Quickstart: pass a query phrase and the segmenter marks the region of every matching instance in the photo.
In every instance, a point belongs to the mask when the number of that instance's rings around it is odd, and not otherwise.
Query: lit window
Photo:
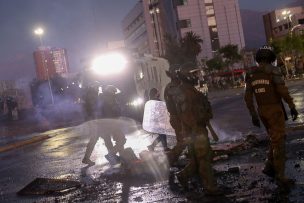
[[[206,4],[213,3],[213,0],[205,0],[205,2]]]
[[[214,15],[214,7],[212,6],[206,6],[206,14],[209,15]]]
[[[208,17],[207,21],[208,19],[208,26],[216,26],[216,20],[214,16],[210,17]]]

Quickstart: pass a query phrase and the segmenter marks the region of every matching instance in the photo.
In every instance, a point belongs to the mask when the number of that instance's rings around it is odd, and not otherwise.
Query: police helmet
[[[104,90],[104,93],[112,94],[113,95],[118,94],[118,90],[115,86],[111,85],[107,85]]]
[[[256,62],[259,63],[263,62],[266,63],[270,64],[276,61],[276,56],[274,52],[272,47],[266,45],[262,47],[257,51],[255,58]]]
[[[191,62],[189,62],[184,64],[180,67],[179,72],[178,74],[180,79],[187,82],[193,83],[197,83],[199,78],[198,75],[198,74],[200,71],[200,69],[196,68],[195,64]]]

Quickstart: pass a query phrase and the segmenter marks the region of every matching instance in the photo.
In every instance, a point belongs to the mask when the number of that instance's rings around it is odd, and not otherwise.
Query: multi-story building
[[[198,35],[203,39],[202,52],[199,58],[204,59],[208,59],[212,58],[219,48],[228,44],[235,44],[241,49],[245,46],[239,6],[237,0],[168,0],[164,1],[154,0],[140,0],[124,19],[122,24],[127,47],[132,48],[136,48],[138,52],[149,53],[155,56],[164,56],[165,50],[164,44],[166,33],[177,39],[184,36],[187,32],[192,31]]]
[[[303,33],[304,28],[298,25],[304,25],[304,7],[291,7],[293,8],[288,8],[275,10],[264,15],[263,18],[266,37],[267,41],[269,42],[272,40],[279,39],[286,36],[290,33]]]
[[[122,25],[126,46],[127,48],[132,49],[136,52],[143,54],[151,54],[154,56],[160,56],[164,55],[165,51],[164,38],[167,33],[176,39],[178,37],[177,22],[177,17],[174,8],[172,0],[165,1],[153,0],[140,0],[132,9],[122,21]]]
[[[68,73],[68,66],[69,68],[67,57],[67,53],[66,49],[58,48],[55,48],[51,49],[51,54],[53,58],[53,62],[55,67],[55,72],[61,75],[64,74]]]
[[[52,77],[56,74],[58,74],[62,75],[68,73],[68,66],[69,68],[67,57],[67,53],[65,49],[57,48],[43,47],[39,47],[34,53],[34,59],[36,67],[36,75],[38,80],[47,80]]]
[[[212,58],[219,48],[224,46],[230,44],[238,45],[238,48],[241,49],[245,47],[242,23],[241,20],[239,5],[237,0],[180,0],[176,6],[179,22],[179,29],[182,37],[187,32],[192,31],[198,35],[203,39],[201,58],[208,59]]]

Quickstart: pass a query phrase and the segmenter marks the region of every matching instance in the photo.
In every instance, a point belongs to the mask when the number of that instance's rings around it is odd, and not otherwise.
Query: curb
[[[47,135],[43,135],[45,136],[36,136],[30,139],[25,140],[17,142],[0,147],[0,153],[3,152],[9,151],[14,149],[22,147],[28,145],[39,142],[45,140],[49,138],[51,138],[51,136]]]

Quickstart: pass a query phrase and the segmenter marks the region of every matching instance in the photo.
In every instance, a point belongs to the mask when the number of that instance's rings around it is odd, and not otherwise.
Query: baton
[[[218,141],[219,139],[218,135],[217,135],[209,121],[208,120],[206,124],[211,134],[214,141]]]

